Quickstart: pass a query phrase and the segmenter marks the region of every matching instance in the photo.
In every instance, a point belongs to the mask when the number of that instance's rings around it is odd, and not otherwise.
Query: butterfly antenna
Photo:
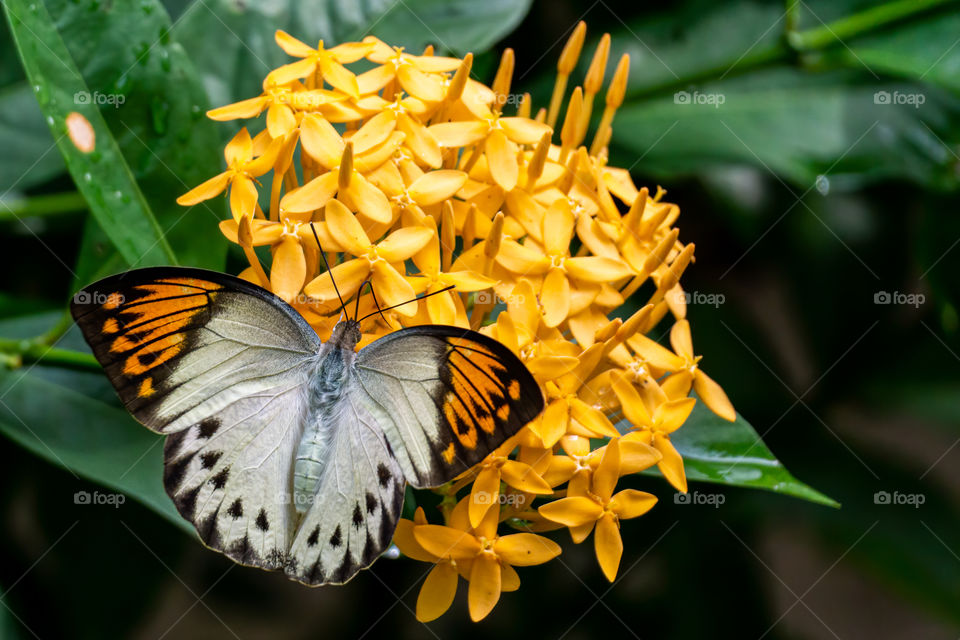
[[[357,291],[357,294],[355,307],[354,320],[356,320],[359,316],[359,306],[360,302],[361,294],[365,285],[370,285],[370,291],[373,296],[373,288],[372,283],[369,278],[366,278],[361,284]],[[376,304],[376,298],[374,294],[374,300]]]
[[[338,289],[329,264],[314,226],[311,222],[310,227],[318,246],[319,252],[325,267],[330,276],[335,292],[341,304],[341,313],[344,309],[345,305],[343,298],[342,298]]]
[[[381,310],[374,294],[374,301],[377,305],[377,312],[373,312],[359,319],[358,322],[361,322],[379,312],[382,316],[384,311],[390,310],[402,306],[411,302],[421,300],[439,294],[443,293],[455,288],[455,285],[449,285],[443,289],[419,296],[407,301],[382,309]],[[373,295],[373,289],[371,284],[371,292]]]
[[[377,313],[379,313],[385,322],[389,325],[389,320],[384,316],[374,291],[373,283],[369,279],[365,279],[358,290],[358,295],[355,313],[355,318],[357,318],[359,314],[359,300],[360,296],[359,294],[362,290],[364,285],[369,285],[371,295],[377,308]],[[363,318],[364,319],[375,314],[371,313]],[[356,321],[360,323],[360,320]]]

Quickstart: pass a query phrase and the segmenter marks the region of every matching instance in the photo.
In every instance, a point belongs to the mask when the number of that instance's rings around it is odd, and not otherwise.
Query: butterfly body
[[[336,325],[329,341],[323,344],[316,358],[316,368],[309,381],[305,427],[297,451],[294,469],[294,487],[293,500],[296,510],[301,514],[306,512],[315,495],[324,471],[330,464],[325,455],[330,451],[331,425],[338,424],[346,407],[343,401],[345,393],[350,389],[352,369],[356,359],[355,347],[360,338],[360,332],[357,323],[351,320],[343,320]]]
[[[288,304],[266,291],[236,278],[197,269],[151,268],[113,276],[85,288],[70,309],[125,406],[148,428],[165,436],[163,484],[180,513],[194,525],[203,543],[242,564],[280,571],[307,585],[340,584],[374,561],[390,543],[403,503],[405,484],[427,488],[445,483],[479,462],[543,410],[543,398],[535,381],[519,360],[501,344],[476,332],[445,326],[418,326],[394,332],[357,351],[361,328],[354,320],[341,321],[325,343]]]

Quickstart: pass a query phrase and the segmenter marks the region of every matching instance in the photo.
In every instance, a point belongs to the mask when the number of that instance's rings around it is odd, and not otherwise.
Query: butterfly
[[[163,485],[181,515],[192,523],[204,544],[241,564],[285,573],[288,577],[308,585],[341,584],[372,563],[388,547],[400,517],[407,483],[417,488],[440,486],[478,463],[542,411],[544,403],[540,388],[522,362],[500,342],[474,331],[443,325],[414,326],[391,333],[356,351],[361,334],[357,319],[341,319],[325,343],[294,308],[268,291],[236,277],[196,268],[156,267],[130,271],[101,280],[76,294],[70,311],[127,409],[146,427],[165,436]]]

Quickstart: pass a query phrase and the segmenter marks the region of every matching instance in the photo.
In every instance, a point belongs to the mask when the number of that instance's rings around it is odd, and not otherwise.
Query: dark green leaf
[[[147,0],[134,3],[104,3],[93,0],[48,0],[51,14],[56,15],[59,30],[102,113],[171,247],[182,264],[222,270],[227,249],[217,226],[225,213],[222,199],[187,209],[177,204],[175,198],[221,170],[222,157],[218,125],[203,116],[209,106],[200,77],[182,47],[170,37],[170,19],[158,0]],[[94,237],[84,247],[98,243]]]
[[[730,423],[712,413],[703,403],[698,401],[693,412],[684,425],[670,436],[672,442],[684,460],[684,466],[688,480],[769,490],[833,507],[839,506],[835,501],[794,478],[774,456],[751,425],[738,414],[736,422]]]
[[[162,439],[136,423],[125,410],[94,399],[63,385],[42,380],[32,372],[0,370],[0,394],[4,395],[0,408],[0,432],[40,457],[75,474],[121,492],[143,503],[187,531],[191,528],[176,512],[162,485]],[[91,374],[75,373],[70,376],[87,376]]]
[[[34,87],[38,102],[75,182],[89,204],[91,210],[125,259],[132,264],[168,264],[176,260],[104,120],[93,102],[77,97],[91,95],[42,3],[11,0],[3,5],[30,83]],[[66,128],[66,116],[76,111],[89,122],[96,136],[96,149],[88,154],[80,151],[71,140]]]
[[[819,175],[828,174],[830,188],[852,188],[866,182],[892,177],[905,177],[943,187],[956,186],[955,156],[943,142],[960,123],[960,99],[930,87],[902,85],[860,85],[854,72],[837,72],[815,75],[780,67],[687,89],[683,93],[624,105],[614,123],[614,144],[625,153],[613,159],[628,167],[658,176],[693,173],[712,167],[734,164],[757,166],[808,189],[828,185],[816,182]],[[923,91],[924,104],[889,104],[877,92],[913,94]]]
[[[214,104],[221,105],[260,94],[263,77],[272,69],[292,61],[274,42],[274,30],[281,29],[312,45],[321,39],[330,46],[345,41],[359,40],[371,33],[392,45],[401,46],[418,53],[430,42],[440,49],[480,53],[512,30],[527,12],[531,0],[490,0],[480,3],[469,0],[374,0],[362,3],[344,3],[331,0],[286,1],[274,3],[239,3],[232,0],[196,0],[185,12],[174,28],[174,34],[201,70],[208,93]]]
[[[629,53],[631,61],[627,97],[649,93],[659,88],[682,85],[696,80],[723,76],[732,70],[734,65],[784,54],[780,40],[786,23],[782,3],[740,1],[721,4],[699,1],[685,3],[675,11],[636,23],[616,32],[612,39],[611,70],[622,53]],[[580,68],[585,71],[589,58],[585,56]]]
[[[162,438],[137,423],[121,405],[103,373],[72,371],[38,365],[14,370],[0,368],[0,432],[35,454],[72,473],[121,492],[143,503],[188,532],[193,530],[177,513],[162,485]],[[0,322],[0,336],[25,339],[57,323],[62,311],[6,319]],[[58,343],[58,347],[89,351],[75,327]]]
[[[41,183],[64,171],[63,159],[57,151],[49,130],[37,105],[34,93],[26,83],[19,83],[0,90],[0,137],[4,142],[4,151],[0,156],[0,189],[21,191]]]

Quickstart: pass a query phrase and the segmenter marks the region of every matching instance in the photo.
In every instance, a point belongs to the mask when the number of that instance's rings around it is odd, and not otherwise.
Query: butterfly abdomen
[[[317,489],[329,465],[330,440],[333,435],[331,425],[337,424],[343,405],[342,398],[347,385],[347,377],[350,371],[349,364],[355,356],[352,350],[348,351],[328,343],[321,352],[315,372],[309,383],[306,422],[294,463],[294,505],[298,513],[306,513],[315,500]]]

